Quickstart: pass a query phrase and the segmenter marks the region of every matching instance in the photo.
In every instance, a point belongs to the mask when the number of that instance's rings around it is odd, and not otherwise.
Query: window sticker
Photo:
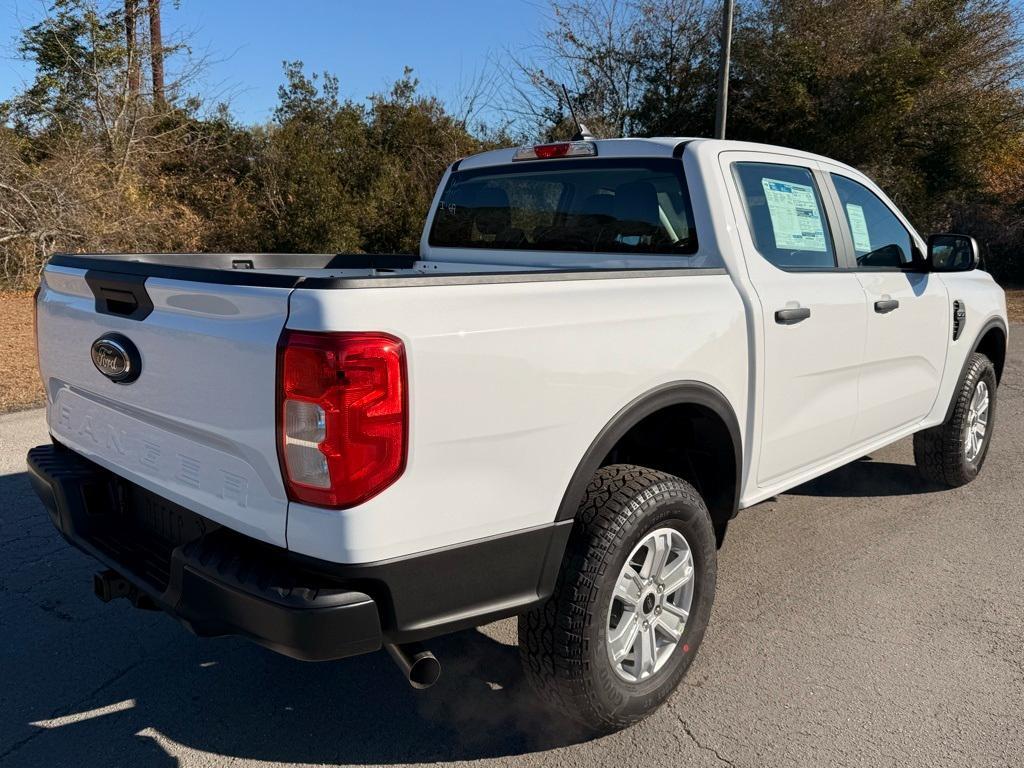
[[[846,207],[847,215],[854,243],[855,251],[859,253],[868,253],[872,251],[869,234],[864,213],[862,206],[847,202]]]
[[[811,186],[767,178],[761,179],[766,198],[777,248],[819,252],[827,251],[824,229],[814,190]]]

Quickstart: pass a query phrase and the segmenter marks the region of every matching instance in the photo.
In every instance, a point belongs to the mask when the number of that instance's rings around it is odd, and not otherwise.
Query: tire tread
[[[990,384],[990,429],[994,428],[995,402],[996,396],[994,367],[988,357],[981,353],[973,353],[969,361],[963,378],[956,393],[952,412],[947,422],[914,434],[913,443],[915,463],[922,477],[929,482],[951,488],[959,487],[973,480],[979,468],[972,468],[965,459],[962,441],[962,431],[977,382],[981,379],[987,379]]]
[[[694,488],[683,480],[659,471],[632,465],[611,465],[600,469],[586,488],[552,596],[541,605],[520,616],[518,628],[520,654],[528,682],[545,703],[589,727],[599,731],[620,729],[634,723],[636,718],[620,718],[602,712],[590,695],[587,677],[590,671],[584,629],[601,614],[600,606],[595,609],[593,598],[600,580],[631,530],[632,517],[639,510],[631,501],[655,486],[670,486],[670,493],[693,505],[704,508],[704,502]]]

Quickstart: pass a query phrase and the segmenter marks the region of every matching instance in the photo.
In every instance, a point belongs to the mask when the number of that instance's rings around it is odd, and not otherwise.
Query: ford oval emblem
[[[99,372],[115,383],[126,384],[136,380],[141,372],[141,358],[135,345],[125,336],[115,333],[111,333],[103,336],[94,341],[91,348],[91,357],[94,365]]]

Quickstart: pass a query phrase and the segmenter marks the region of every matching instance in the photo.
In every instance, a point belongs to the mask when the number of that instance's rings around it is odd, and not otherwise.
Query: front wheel
[[[710,515],[696,489],[678,477],[633,465],[615,465],[602,468],[593,478],[582,500],[552,597],[519,619],[519,647],[528,679],[541,698],[566,715],[597,731],[615,730],[635,723],[659,707],[678,685],[697,652],[709,619],[716,583],[716,540]]]
[[[939,426],[914,434],[914,448],[915,462],[922,476],[929,481],[949,487],[959,487],[973,480],[979,473],[987,455],[995,423],[996,392],[997,382],[994,366],[986,356],[980,353],[973,353],[968,363],[965,374],[954,396],[953,408],[949,419]]]

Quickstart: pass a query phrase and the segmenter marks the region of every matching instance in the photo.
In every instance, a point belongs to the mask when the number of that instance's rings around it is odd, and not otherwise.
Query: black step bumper
[[[122,481],[73,452],[55,445],[34,447],[28,454],[29,477],[56,527],[71,543],[118,573],[131,585],[136,604],[150,602],[173,616],[199,636],[242,635],[283,654],[305,660],[328,660],[374,651],[382,646],[382,633],[378,608],[371,597],[292,564],[284,551],[248,539],[199,517]]]
[[[97,576],[97,593],[103,597],[124,596],[140,607],[155,606],[173,615],[199,636],[242,635],[287,656],[307,660],[335,659],[376,650],[385,642],[406,644],[524,612],[550,596],[573,523],[572,519],[410,556],[365,564],[338,564],[306,557],[250,538],[214,523],[120,477],[60,445],[45,445],[28,451],[28,468],[31,482],[63,537],[116,572]]]

